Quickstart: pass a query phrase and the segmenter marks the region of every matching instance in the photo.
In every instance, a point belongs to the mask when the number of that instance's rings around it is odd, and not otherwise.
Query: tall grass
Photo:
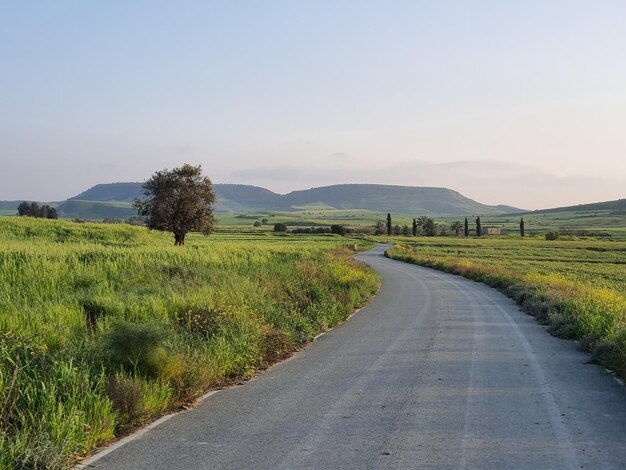
[[[457,274],[489,284],[516,300],[523,310],[534,316],[542,323],[550,326],[550,332],[557,336],[580,340],[582,348],[591,353],[595,361],[611,369],[622,378],[626,378],[626,242],[573,241],[549,241],[534,239],[527,240],[496,238],[492,239],[464,239],[402,240],[386,253],[389,257]]]
[[[351,260],[342,237],[280,237],[269,234],[249,235],[192,236],[185,248],[171,246],[170,234],[153,233],[142,228],[14,218],[0,219],[0,459],[0,468],[64,468],[98,445],[173,408],[192,400],[206,389],[246,378],[303,345],[318,333],[339,323],[374,293],[378,282],[373,272]]]

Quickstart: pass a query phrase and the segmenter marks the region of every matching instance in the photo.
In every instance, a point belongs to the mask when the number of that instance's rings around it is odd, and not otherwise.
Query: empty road
[[[381,273],[382,287],[377,297],[349,321],[320,338],[307,349],[242,386],[220,391],[191,411],[178,415],[89,465],[99,469],[429,469],[529,469],[626,469],[626,390],[598,366],[587,364],[589,357],[577,350],[576,343],[553,338],[505,297],[485,285],[433,270],[385,259],[382,246],[357,256]]]

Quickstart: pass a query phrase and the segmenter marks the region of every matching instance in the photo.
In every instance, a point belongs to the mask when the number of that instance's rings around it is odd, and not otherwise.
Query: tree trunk
[[[183,232],[184,233],[174,233],[175,239],[175,246],[182,246],[184,245],[185,235],[187,235]]]

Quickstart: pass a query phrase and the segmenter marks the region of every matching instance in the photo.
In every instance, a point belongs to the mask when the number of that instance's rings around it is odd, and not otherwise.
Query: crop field
[[[389,257],[450,272],[481,281],[497,288],[516,300],[523,309],[543,323],[550,325],[550,331],[557,336],[580,340],[582,348],[592,353],[594,360],[610,368],[622,377],[626,377],[626,242],[590,240],[562,240],[548,241],[541,238],[498,237],[468,238],[402,238],[398,237],[390,240],[396,245],[387,252]]]
[[[626,215],[623,211],[597,210],[589,211],[563,211],[523,214],[528,234],[541,233],[552,230],[565,234],[571,234],[581,236],[592,236],[626,240]],[[483,218],[483,225],[493,225],[503,227],[515,232],[519,229],[519,215],[501,215]]]
[[[0,219],[0,468],[65,468],[97,446],[161,414],[189,402],[207,389],[239,381],[296,350],[320,332],[337,324],[374,294],[379,280],[371,270],[351,260],[347,247],[355,242],[336,236],[281,236],[268,233],[189,236],[185,247],[173,247],[173,236],[126,225],[89,224],[10,217]]]
[[[324,226],[330,226],[334,224],[340,224],[351,228],[360,227],[371,227],[378,221],[384,221],[387,214],[365,210],[341,210],[310,205],[302,206],[301,210],[252,213],[246,214],[217,214],[216,218],[220,225],[236,226],[240,227],[245,226],[251,227],[255,221],[267,221],[262,225],[266,229],[271,229],[275,223],[284,223],[291,227]],[[411,218],[404,216],[398,219],[404,224],[410,224]]]
[[[626,216],[625,212],[606,210],[582,210],[580,211],[563,211],[517,214],[481,216],[482,226],[496,226],[516,235],[519,231],[519,221],[523,216],[527,235],[542,234],[548,231],[557,231],[564,235],[587,236],[617,240],[626,240]],[[339,210],[321,206],[310,205],[301,207],[296,211],[271,212],[240,214],[218,214],[217,219],[220,224],[238,228],[252,227],[255,221],[265,221],[261,227],[255,227],[257,231],[271,230],[275,223],[283,223],[291,227],[302,227],[319,225],[324,226],[339,224],[352,228],[371,228],[379,221],[385,222],[387,213],[364,210]],[[448,226],[454,222],[464,222],[464,216],[452,216],[417,213],[413,216],[405,214],[395,214],[391,208],[394,224],[411,227],[412,219],[425,215],[431,216],[439,226]],[[467,216],[472,229],[477,215]]]

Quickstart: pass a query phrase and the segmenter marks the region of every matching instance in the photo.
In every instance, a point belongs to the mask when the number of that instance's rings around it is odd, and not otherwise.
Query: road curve
[[[324,335],[304,351],[242,386],[218,392],[192,411],[180,414],[91,464],[99,469],[326,469],[415,468],[523,469],[626,468],[626,390],[601,368],[587,363],[590,357],[578,351],[574,342],[553,338],[531,318],[521,312],[513,302],[487,286],[460,277],[383,258],[383,247],[378,247],[356,257],[376,269],[382,277],[382,287],[374,301],[345,324]]]

